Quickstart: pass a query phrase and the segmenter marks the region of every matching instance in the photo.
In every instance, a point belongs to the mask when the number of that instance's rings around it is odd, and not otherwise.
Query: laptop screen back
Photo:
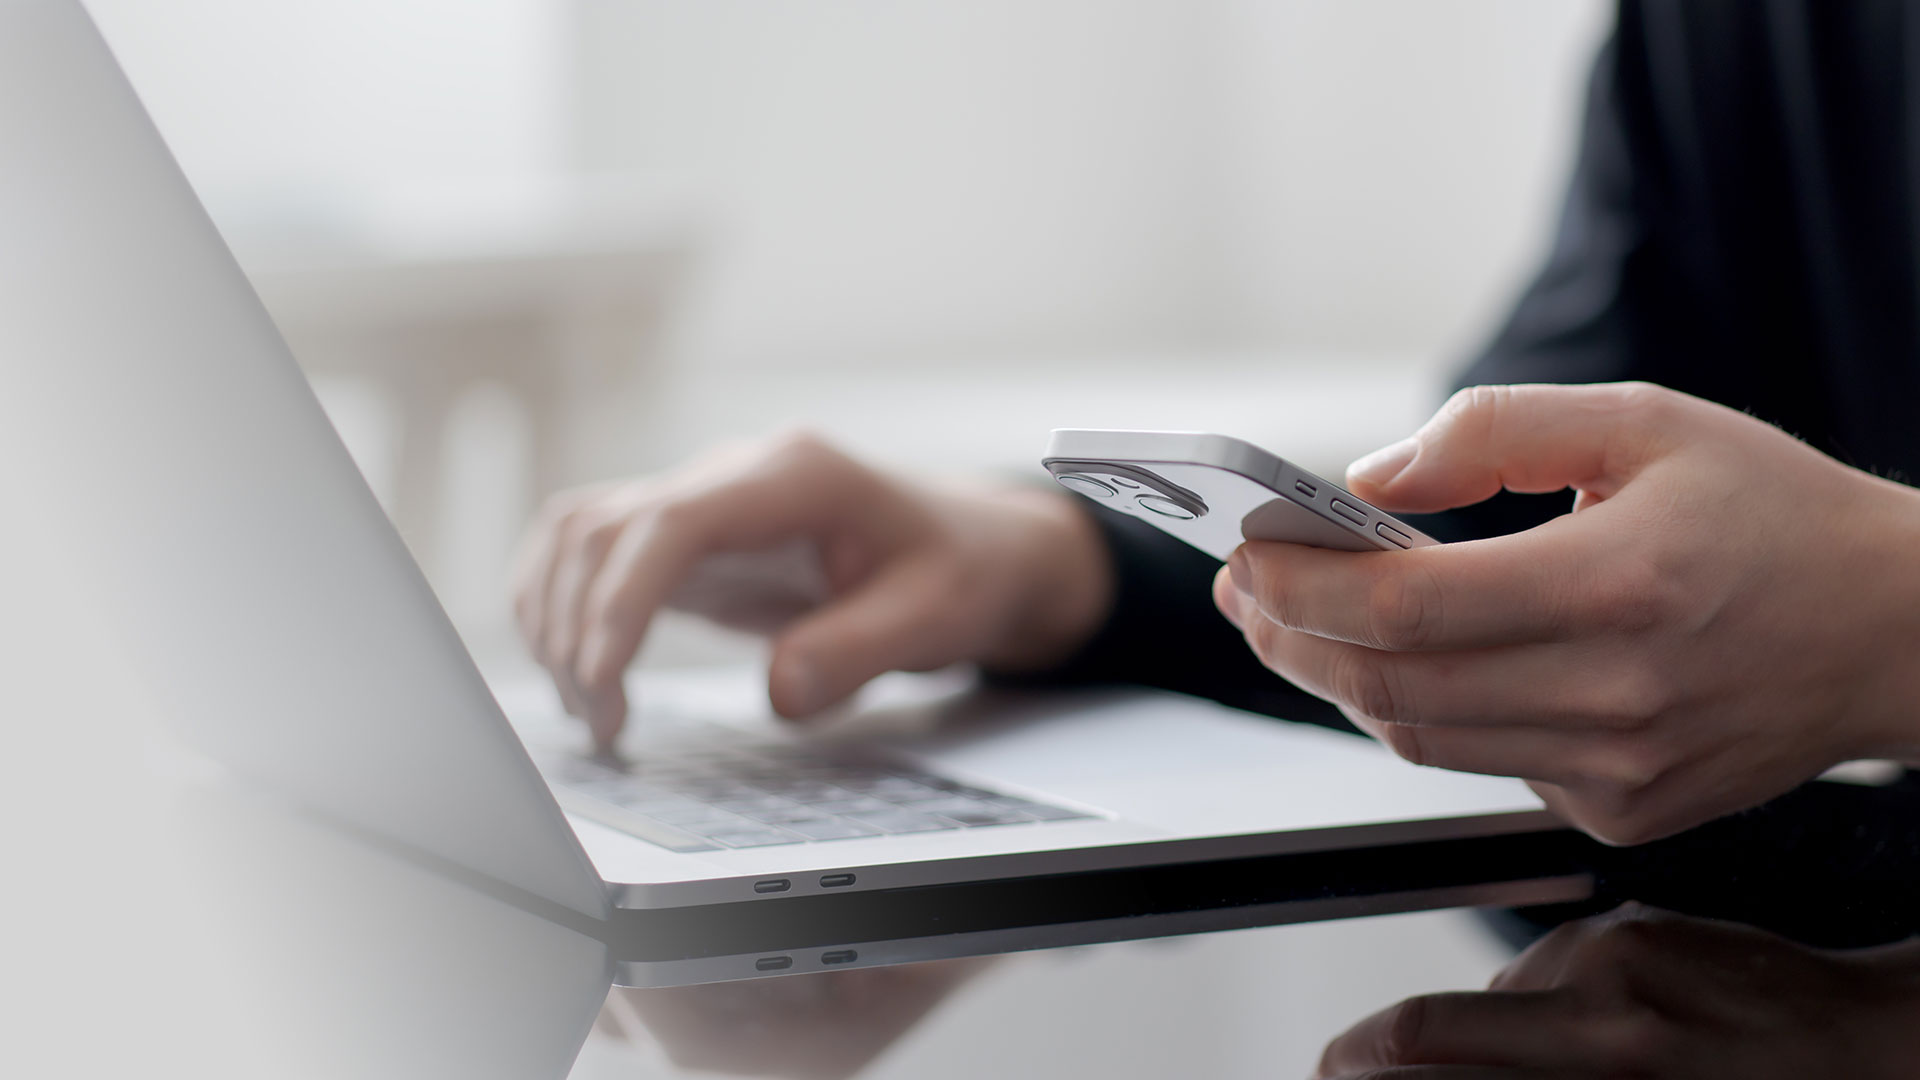
[[[606,912],[605,891],[422,577],[348,456],[280,337],[77,0],[12,0],[0,6],[0,426],[9,486],[23,493],[13,509],[48,521],[96,589],[88,598],[161,711],[190,741],[238,771],[336,817],[597,918]]]

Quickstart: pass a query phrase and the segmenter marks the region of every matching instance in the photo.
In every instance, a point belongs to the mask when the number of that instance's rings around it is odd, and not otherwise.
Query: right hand
[[[1525,778],[1566,821],[1611,844],[1640,844],[1761,803],[1846,760],[1920,760],[1920,664],[1920,491],[1845,465],[1752,416],[1662,387],[1631,384],[1476,387],[1461,392],[1412,438],[1355,463],[1347,479],[1353,493],[1391,512],[1431,512],[1475,503],[1501,492],[1577,491],[1572,513],[1512,535],[1403,551],[1347,552],[1268,542],[1243,544],[1216,580],[1215,599],[1271,670],[1339,705],[1354,723],[1405,758],[1424,765]]]
[[[1062,660],[1091,635],[1110,607],[1113,588],[1110,560],[1095,527],[1065,495],[1044,491],[910,484],[865,466],[810,435],[796,434],[718,452],[665,475],[562,493],[548,502],[530,531],[515,580],[517,623],[535,658],[550,672],[569,712],[588,721],[598,745],[610,747],[629,710],[621,679],[657,610],[672,606],[773,637],[769,698],[780,715],[797,719],[842,700],[879,673],[975,662],[1001,669],[1037,668]]]

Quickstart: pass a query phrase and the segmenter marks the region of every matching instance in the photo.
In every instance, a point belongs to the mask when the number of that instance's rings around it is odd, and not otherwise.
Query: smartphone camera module
[[[1046,464],[1060,485],[1080,494],[1108,503],[1115,509],[1130,512],[1147,512],[1158,516],[1180,520],[1193,520],[1207,514],[1207,507],[1197,494],[1170,482],[1146,469],[1115,462],[1073,461],[1053,461]]]

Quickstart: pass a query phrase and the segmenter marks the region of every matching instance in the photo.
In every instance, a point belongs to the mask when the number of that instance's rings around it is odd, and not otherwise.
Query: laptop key
[[[585,816],[620,829],[669,851],[684,853],[718,850],[719,845],[681,829],[630,813],[606,813],[604,816],[589,809],[582,809]]]
[[[565,785],[621,807],[628,830],[672,851],[762,846],[1036,822],[1082,820],[1089,814],[965,784],[892,760],[826,755],[790,746],[723,749],[675,745],[632,765],[625,774],[578,758],[556,776]]]
[[[763,781],[756,784],[759,789],[769,794],[805,803],[845,799],[855,797],[846,790],[833,785],[812,781],[783,779],[778,781]]]
[[[847,799],[816,802],[807,804],[813,809],[826,814],[843,815],[863,813],[887,813],[897,811],[898,807],[883,800],[867,797],[856,797]]]
[[[892,778],[875,786],[867,793],[873,796],[893,803],[906,804],[949,798],[949,792],[912,781],[898,778]]]
[[[743,816],[765,823],[785,826],[789,822],[832,820],[830,816],[800,805],[758,810],[742,811]]]
[[[851,813],[844,816],[850,820],[875,827],[889,834],[902,834],[946,830],[958,828],[956,823],[937,816],[898,809],[885,812]]]
[[[916,812],[934,814],[958,820],[961,814],[984,815],[1000,823],[1036,820],[1022,811],[1012,807],[970,799],[948,798],[941,800],[917,803],[905,808]]]
[[[686,802],[679,805],[638,811],[654,819],[670,825],[691,827],[710,823],[736,821],[739,817],[717,806],[694,802]]]
[[[783,845],[803,842],[805,838],[796,834],[768,828],[754,829],[740,829],[707,833],[705,838],[730,848],[740,848]]]
[[[770,796],[753,796],[716,800],[711,800],[712,804],[733,812],[751,816],[755,813],[793,808],[795,804],[786,799]]]
[[[821,818],[815,820],[782,823],[781,827],[818,841],[867,837],[881,835],[880,829],[843,819]]]
[[[1032,822],[1036,819],[1023,814],[1003,809],[982,806],[977,808],[941,810],[940,815],[968,827],[979,827]]]
[[[992,805],[1025,813],[1034,819],[1042,822],[1088,819],[1091,815],[1077,811],[1024,799],[1003,796],[992,799]]]

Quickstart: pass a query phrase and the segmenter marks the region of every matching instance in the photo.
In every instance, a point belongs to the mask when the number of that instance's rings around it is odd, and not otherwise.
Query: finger
[[[1538,641],[1558,641],[1603,629],[1635,614],[1641,577],[1612,559],[1615,549],[1590,522],[1566,517],[1515,535],[1404,551],[1347,552],[1287,543],[1250,541],[1234,551],[1228,561],[1229,574],[1269,618],[1287,627],[1329,638],[1395,651],[1475,648]]]
[[[519,632],[532,658],[553,676],[554,685],[564,710],[570,715],[581,716],[581,704],[571,687],[571,680],[560,676],[549,664],[545,645],[548,603],[552,580],[558,561],[558,519],[535,524],[523,549],[516,572],[514,611]]]
[[[528,528],[515,560],[511,579],[516,620],[523,639],[536,661],[544,662],[545,617],[552,578],[559,561],[561,531],[567,518],[580,509],[592,503],[607,490],[605,485],[562,492],[549,498]]]
[[[581,617],[581,645],[573,667],[590,712],[606,721],[619,700],[614,691],[624,669],[633,660],[657,611],[703,557],[716,552],[761,550],[798,537],[821,537],[859,508],[861,493],[845,485],[790,484],[785,469],[777,468],[681,498],[624,530],[586,594]]]
[[[1768,932],[1740,924],[1688,916],[1630,901],[1606,913],[1564,925],[1527,950],[1496,978],[1495,985],[1504,990],[1551,988],[1578,989],[1589,998],[1626,995],[1632,986],[1655,1001],[1677,985],[1694,985],[1714,971],[1730,973],[1736,981],[1750,977],[1754,964],[1769,954],[1769,947],[1781,941]]]
[[[1614,1057],[1619,1035],[1610,1017],[1597,1011],[1574,994],[1488,992],[1435,993],[1411,998],[1364,1019],[1328,1045],[1319,1067],[1322,1074],[1352,1073],[1372,1069],[1418,1065],[1463,1065],[1558,1070],[1593,1068]]]
[[[631,709],[623,678],[616,678],[590,689],[574,684],[574,693],[580,702],[577,715],[585,721],[592,736],[595,749],[603,753],[613,751]]]
[[[1575,958],[1618,923],[1639,918],[1648,908],[1636,902],[1629,901],[1605,913],[1562,924],[1531,945],[1495,977],[1489,986],[1489,990],[1518,992],[1550,990],[1564,986]]]
[[[1243,597],[1239,625],[1246,641],[1265,665],[1308,691],[1372,719],[1403,726],[1442,727],[1541,727],[1577,734],[1622,732],[1636,729],[1660,704],[1659,690],[1632,665],[1614,659],[1612,642],[1519,646],[1451,652],[1395,653],[1334,640],[1287,628],[1267,619]],[[1224,607],[1233,604],[1232,598],[1215,597]]]
[[[588,718],[589,712],[586,700],[576,685],[570,672],[563,669],[549,669],[549,674],[552,679],[557,694],[567,715],[584,719]],[[596,731],[596,747],[602,750],[611,749],[611,739],[601,739]]]
[[[969,621],[936,616],[970,600],[950,573],[930,559],[891,565],[846,595],[796,622],[776,640],[770,668],[769,690],[775,711],[789,718],[802,717],[845,699],[873,677],[891,670],[925,670],[961,653],[950,639],[947,627]]]
[[[536,662],[545,663],[544,641],[547,599],[558,558],[558,520],[535,524],[523,546],[514,575],[514,612],[521,637]]]
[[[1526,728],[1499,729],[1418,727],[1387,724],[1343,710],[1355,726],[1399,757],[1415,765],[1452,771],[1522,779],[1569,788],[1587,783],[1578,773],[1577,755],[1585,749],[1576,737],[1550,730]]]
[[[585,629],[583,622],[587,595],[613,549],[630,525],[627,513],[604,507],[584,510],[571,516],[563,527],[557,564],[549,585],[542,649],[543,663],[554,676],[563,693],[590,705],[591,696],[581,684],[576,664]]]
[[[1576,771],[1589,748],[1590,734],[1524,724],[1498,726],[1454,727],[1390,723],[1376,719],[1347,701],[1310,665],[1294,662],[1289,657],[1290,647],[1301,643],[1350,649],[1361,647],[1329,642],[1275,626],[1254,611],[1250,600],[1240,597],[1236,614],[1232,586],[1216,584],[1216,600],[1242,630],[1249,645],[1268,667],[1308,691],[1337,704],[1353,723],[1399,756],[1415,764],[1493,775],[1519,777],[1554,785],[1585,784]]]
[[[1605,498],[1667,446],[1665,418],[1676,408],[1686,408],[1692,399],[1645,384],[1624,383],[1583,386],[1533,385],[1471,387],[1458,393],[1414,436],[1357,460],[1348,470],[1348,486],[1362,498],[1394,511],[1431,512],[1480,502],[1503,490],[1541,494],[1571,487]]]
[[[512,578],[513,611],[517,628],[524,642],[536,660],[540,659],[547,583],[551,574],[555,549],[552,528],[537,526],[529,533],[516,560]]]

